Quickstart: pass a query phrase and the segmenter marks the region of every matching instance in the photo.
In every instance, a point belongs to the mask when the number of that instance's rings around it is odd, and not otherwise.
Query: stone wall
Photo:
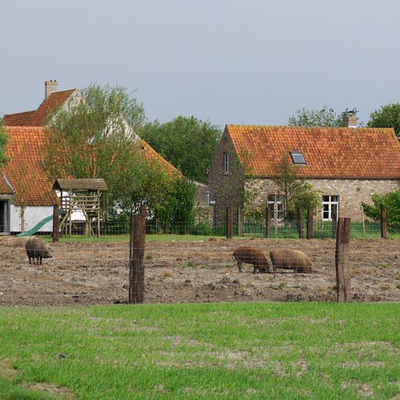
[[[201,222],[213,223],[213,207],[209,206],[209,189],[208,185],[199,182],[193,181],[196,188],[195,203],[195,221],[198,222],[203,221]]]
[[[244,177],[243,170],[238,161],[234,147],[231,139],[225,130],[222,136],[218,149],[209,173],[209,184],[210,200],[213,205],[214,211],[214,224],[217,225],[223,223],[226,217],[226,208],[231,207],[235,209],[240,205],[244,182]],[[224,170],[224,165],[223,154],[227,153],[229,157],[229,169],[225,174]]]
[[[349,217],[354,221],[361,221],[363,217],[361,206],[362,202],[372,203],[371,198],[373,194],[383,194],[400,189],[400,181],[388,180],[357,180],[335,179],[309,179],[308,182],[317,190],[321,192],[321,199],[323,195],[339,195],[339,216],[344,217]],[[257,179],[246,182],[246,188],[255,192],[256,197],[253,203],[255,207],[265,205],[268,194],[277,194],[277,187],[271,179]],[[318,218],[322,218],[322,212],[320,209],[318,213]]]

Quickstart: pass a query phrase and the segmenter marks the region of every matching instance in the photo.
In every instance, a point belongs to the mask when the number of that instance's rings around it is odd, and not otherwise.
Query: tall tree
[[[342,114],[338,114],[331,108],[329,108],[325,105],[318,109],[311,109],[311,110],[304,108],[298,109],[294,115],[289,118],[289,126],[303,126],[326,127],[339,127],[343,126],[343,118]]]
[[[6,155],[6,147],[8,139],[8,137],[5,131],[5,129],[3,119],[0,119],[0,166],[8,161],[8,157]]]
[[[221,130],[215,125],[213,125],[209,122],[202,121],[192,116],[190,117],[179,116],[171,121],[162,124],[158,121],[146,124],[144,128],[138,134],[151,145],[158,152],[182,172],[188,178],[202,182],[207,182],[207,174],[215,155],[218,143],[221,136]]]
[[[395,129],[397,135],[400,135],[400,103],[391,103],[381,107],[370,114],[370,119],[367,124],[370,127],[380,127],[382,128],[387,127],[391,127]]]
[[[195,215],[194,211],[196,188],[192,181],[184,177],[182,177],[173,181],[168,194],[162,203],[155,211],[157,217],[160,222],[163,223],[163,228],[170,232],[182,234],[187,233],[193,228]]]
[[[47,119],[47,144],[46,169],[53,178],[62,177],[87,178],[104,178],[109,188],[108,195],[111,205],[117,204],[124,210],[131,213],[142,203],[150,204],[160,201],[164,192],[167,178],[159,165],[155,161],[151,165],[145,158],[140,139],[136,136],[135,132],[144,121],[144,111],[142,106],[129,94],[125,88],[107,86],[103,88],[95,84],[82,90],[82,101],[72,103],[58,110]]]

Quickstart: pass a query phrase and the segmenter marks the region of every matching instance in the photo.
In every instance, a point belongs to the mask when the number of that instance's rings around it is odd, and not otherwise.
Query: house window
[[[297,151],[291,151],[290,154],[293,164],[297,165],[297,164],[301,165],[305,165],[306,163],[304,156],[301,152]]]
[[[322,199],[322,219],[326,221],[331,221],[333,216],[335,216],[336,220],[338,219],[339,201],[339,196],[335,195],[324,195]]]
[[[276,221],[282,221],[284,218],[284,206],[283,195],[275,194],[271,194],[269,195],[268,196],[268,206],[272,206],[271,220]]]
[[[223,170],[224,174],[228,174],[229,170],[229,154],[225,152],[223,154]]]

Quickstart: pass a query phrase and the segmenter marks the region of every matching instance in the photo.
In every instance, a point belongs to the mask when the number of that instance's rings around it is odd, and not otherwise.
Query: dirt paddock
[[[229,241],[221,239],[195,242],[147,242],[145,257],[145,303],[154,303],[245,301],[329,301],[336,299],[335,286],[336,282],[334,258],[335,254],[335,240],[251,240]],[[30,265],[25,252],[23,239],[12,238],[0,240],[0,305],[77,305],[125,303],[127,299],[128,277],[128,259],[129,251],[127,243],[64,243],[50,244],[54,258],[43,260],[43,265]],[[354,301],[400,301],[400,277],[399,240],[352,240],[351,245],[352,294]],[[239,273],[231,257],[233,249],[239,245],[255,246],[267,254],[270,249],[289,248],[304,251],[313,262],[313,274],[306,274],[284,271],[274,274],[252,274],[252,265],[245,265],[244,273]]]

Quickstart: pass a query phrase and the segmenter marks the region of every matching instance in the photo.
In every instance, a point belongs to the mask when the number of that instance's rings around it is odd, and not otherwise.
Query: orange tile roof
[[[158,153],[146,142],[142,139],[141,140],[142,148],[144,151],[144,155],[146,160],[149,161],[159,161],[164,172],[169,175],[176,175],[180,177],[182,176],[182,173],[176,168],[166,160]]]
[[[12,186],[15,191],[15,200],[17,205],[38,206],[50,206],[54,204],[58,201],[54,191],[52,189],[52,183],[48,178],[43,167],[42,160],[43,148],[45,144],[45,132],[43,127],[5,127],[5,131],[8,136],[8,140],[6,153],[9,158],[9,162],[0,168],[0,173],[1,177],[5,176]],[[0,192],[9,194],[11,191],[2,178],[0,181]]]
[[[7,126],[22,126],[31,125],[30,123],[33,117],[36,112],[36,110],[32,110],[34,111],[28,111],[19,113],[4,115],[4,124]]]
[[[72,94],[76,89],[68,89],[70,90],[61,91],[52,93],[48,98],[43,101],[37,110],[13,114],[4,115],[4,124],[7,126],[44,126],[47,117],[50,113],[54,112],[57,107],[62,105]]]
[[[258,177],[276,177],[275,166],[280,163],[284,154],[290,151],[300,151],[304,156],[307,165],[298,165],[298,175],[303,178],[354,179],[400,179],[400,144],[393,128],[344,128],[310,127],[262,126],[227,125],[226,129],[232,140],[241,162],[245,162],[249,168],[249,173]]]
[[[48,115],[53,112],[58,107],[65,103],[68,99],[77,89],[71,89],[67,90],[54,92],[46,99],[42,103],[37,110],[13,114],[4,115],[3,119],[5,126],[44,126]],[[182,176],[181,172],[177,170],[174,166],[167,161],[148,144],[142,139],[141,139],[145,153],[146,160],[159,160],[164,171],[170,175],[178,174],[178,176]]]
[[[8,194],[12,195],[13,194],[12,189],[7,182],[7,177],[4,175],[0,173],[0,193],[3,194]]]

